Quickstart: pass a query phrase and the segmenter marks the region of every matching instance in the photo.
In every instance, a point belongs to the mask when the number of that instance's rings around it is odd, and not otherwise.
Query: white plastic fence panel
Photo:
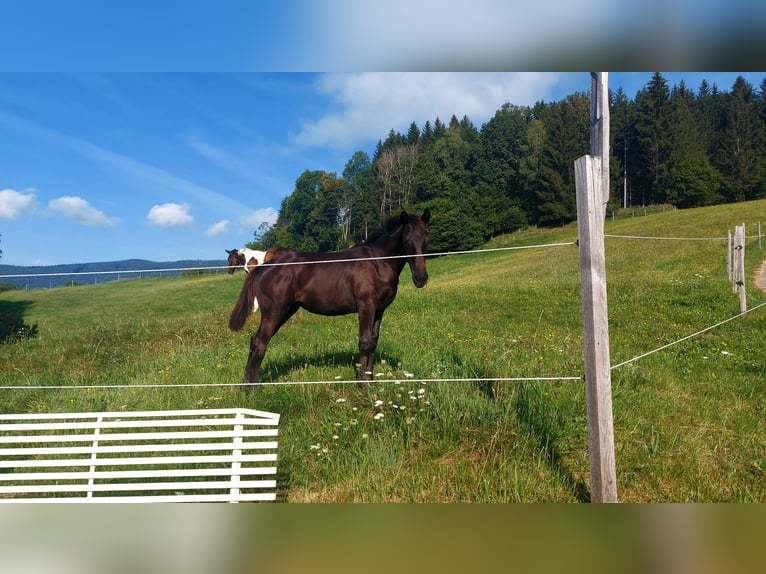
[[[0,415],[0,502],[205,502],[273,501],[276,497],[276,475],[278,414],[248,409],[201,409],[203,410]]]

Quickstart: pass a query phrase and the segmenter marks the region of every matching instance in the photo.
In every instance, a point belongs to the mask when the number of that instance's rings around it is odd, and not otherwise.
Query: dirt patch
[[[766,259],[764,259],[761,264],[756,274],[755,281],[756,286],[763,291],[766,291]]]

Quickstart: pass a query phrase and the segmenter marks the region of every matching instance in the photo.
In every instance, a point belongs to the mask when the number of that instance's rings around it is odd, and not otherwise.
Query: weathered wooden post
[[[735,281],[735,288],[739,294],[740,306],[740,312],[743,313],[747,312],[745,266],[744,267],[745,244],[745,225],[743,222],[742,226],[735,227],[734,249],[735,251],[735,269],[734,273]]]
[[[732,247],[732,235],[731,230],[727,230],[727,252],[726,257],[727,273],[728,279],[732,285],[732,291],[736,292],[734,286],[735,284],[733,274]]]
[[[591,73],[591,155],[581,157],[575,163],[577,209],[578,223],[583,327],[583,348],[585,367],[586,403],[590,468],[591,498],[592,502],[617,502],[612,403],[604,240],[604,224],[606,205],[609,198],[609,109],[607,72]]]

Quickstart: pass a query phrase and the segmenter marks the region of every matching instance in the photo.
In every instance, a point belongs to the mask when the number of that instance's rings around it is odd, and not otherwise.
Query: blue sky
[[[75,73],[0,73],[0,263],[20,265],[41,265],[141,258],[158,261],[182,259],[224,259],[226,249],[245,246],[261,222],[273,222],[283,198],[293,192],[295,180],[305,170],[324,170],[341,174],[348,159],[359,149],[372,155],[376,144],[391,129],[405,132],[413,120],[421,127],[428,120],[467,115],[478,128],[505,102],[522,105],[559,99],[575,91],[589,92],[589,76],[587,72],[567,73],[117,73],[79,72]],[[671,86],[683,79],[695,92],[702,77],[728,91],[739,73],[663,73]],[[647,73],[609,73],[609,88],[621,86],[630,98],[652,77]],[[766,73],[743,73],[757,90]]]

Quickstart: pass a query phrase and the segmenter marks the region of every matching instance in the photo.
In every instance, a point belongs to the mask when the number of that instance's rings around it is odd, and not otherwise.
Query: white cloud
[[[321,77],[317,87],[337,102],[340,110],[313,121],[304,122],[299,132],[291,135],[292,142],[300,147],[329,146],[349,146],[359,141],[377,140],[392,129],[405,133],[413,120],[421,130],[426,121],[433,123],[437,117],[446,124],[454,114],[459,119],[466,115],[478,128],[492,117],[503,104],[530,105],[545,98],[555,87],[559,79],[557,73],[466,73],[397,72],[387,73],[326,74]]]
[[[31,209],[34,199],[34,195],[31,191],[26,193],[18,192],[12,189],[2,189],[0,192],[0,219],[5,219],[12,220],[17,218],[25,211]]]
[[[155,226],[164,227],[170,227],[191,224],[194,220],[190,213],[190,208],[188,204],[166,203],[166,204],[153,206],[147,216],[148,223]]]
[[[117,225],[119,219],[107,217],[102,211],[95,208],[86,200],[77,196],[65,196],[50,201],[48,205],[49,209],[81,225],[89,227],[111,227]]]
[[[275,223],[278,215],[277,211],[270,207],[267,208],[259,209],[250,213],[242,218],[242,223],[247,226],[252,228],[254,230],[258,229],[262,223],[266,223],[270,226]]]
[[[215,236],[224,233],[229,228],[230,221],[225,219],[218,222],[211,226],[205,231],[204,236]]]

